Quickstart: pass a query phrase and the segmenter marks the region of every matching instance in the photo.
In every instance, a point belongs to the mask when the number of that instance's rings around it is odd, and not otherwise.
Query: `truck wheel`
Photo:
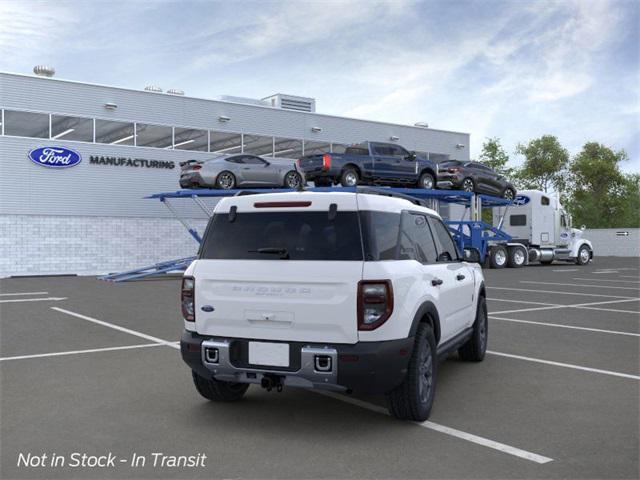
[[[342,172],[340,182],[343,187],[356,187],[359,181],[359,176],[356,170],[352,168],[347,168]]]
[[[506,266],[508,259],[507,249],[501,245],[496,245],[491,248],[490,253],[490,267],[496,269],[504,268]]]
[[[589,262],[591,257],[590,250],[587,245],[582,245],[579,249],[577,258],[576,259],[576,263],[579,265],[585,265]]]
[[[419,179],[418,186],[419,188],[428,189],[434,189],[435,187],[435,182],[433,174],[427,173],[426,172],[421,175]]]
[[[470,339],[463,345],[459,348],[458,353],[462,360],[467,361],[479,362],[483,360],[485,355],[487,345],[488,333],[488,322],[486,300],[484,296],[479,296],[475,321],[473,327],[473,333]]]
[[[236,181],[235,177],[231,172],[227,171],[222,171],[216,179],[216,186],[221,189],[232,189],[236,186]]]
[[[193,381],[197,391],[205,398],[212,401],[227,402],[239,401],[242,398],[249,387],[249,384],[224,382],[213,379],[208,379],[198,375],[194,370],[192,373]]]
[[[516,246],[514,247],[508,247],[508,267],[513,268],[518,268],[523,267],[526,263],[527,253],[523,247]]]
[[[425,323],[420,323],[415,338],[414,348],[409,362],[407,374],[402,384],[387,394],[387,401],[389,412],[397,419],[417,421],[424,421],[428,419],[433,403],[435,393],[437,366],[436,344],[434,335],[431,326]]]

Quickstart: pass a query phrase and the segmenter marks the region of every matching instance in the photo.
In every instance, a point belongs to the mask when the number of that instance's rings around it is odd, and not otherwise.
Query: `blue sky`
[[[522,159],[513,155],[516,144],[547,133],[555,135],[572,154],[591,139],[628,152],[630,159],[623,169],[640,173],[640,3],[635,0],[515,1],[449,1],[433,2],[401,1],[223,1],[58,1],[0,0],[0,70],[29,74],[34,64],[54,64],[59,78],[136,88],[150,84],[186,90],[187,95],[210,98],[225,94],[260,98],[278,92],[315,97],[318,112],[406,124],[425,121],[432,127],[472,133],[471,155],[477,155],[485,138],[498,136],[518,164]]]

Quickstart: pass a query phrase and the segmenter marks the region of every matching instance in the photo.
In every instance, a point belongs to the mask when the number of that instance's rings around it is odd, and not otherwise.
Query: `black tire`
[[[523,247],[518,246],[508,247],[508,257],[507,266],[510,268],[520,268],[526,265],[528,253]]]
[[[431,173],[427,172],[425,172],[421,174],[421,175],[418,182],[418,188],[429,189],[435,189],[436,187],[436,182],[434,177]]]
[[[194,370],[192,372],[193,381],[197,391],[205,398],[212,401],[225,402],[232,402],[240,400],[244,395],[249,387],[249,384],[224,382],[213,379],[208,379],[198,375]]]
[[[216,182],[216,187],[220,189],[231,189],[235,188],[236,184],[236,179],[234,174],[228,171],[224,171],[217,175]]]
[[[504,191],[502,197],[507,200],[511,200],[511,201],[515,199],[515,191],[511,188],[507,187]]]
[[[576,264],[582,266],[588,264],[591,258],[591,252],[588,246],[587,245],[583,245],[578,249],[578,254],[576,260]]]
[[[475,183],[472,178],[468,177],[462,181],[461,186],[461,190],[469,192],[475,192]]]
[[[297,172],[292,170],[285,174],[284,181],[284,187],[296,190],[302,185],[302,179],[301,175]]]
[[[343,187],[354,187],[358,185],[360,178],[358,172],[353,168],[349,167],[344,169],[342,173],[340,178],[340,182]]]
[[[508,259],[508,253],[506,248],[502,245],[495,245],[491,247],[490,254],[490,267],[496,269],[504,268],[506,266]]]
[[[390,414],[400,420],[424,421],[428,419],[432,408],[435,392],[437,373],[437,359],[435,338],[431,326],[422,322],[417,329],[413,351],[409,362],[407,375],[402,384],[387,394],[387,403]]]
[[[458,349],[458,353],[461,359],[465,361],[479,362],[483,360],[486,352],[488,336],[488,319],[486,301],[485,296],[479,296],[476,317],[473,327],[473,332],[471,338],[463,345]]]

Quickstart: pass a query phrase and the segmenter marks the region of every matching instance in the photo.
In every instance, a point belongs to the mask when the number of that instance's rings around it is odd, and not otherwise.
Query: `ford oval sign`
[[[522,195],[517,195],[515,199],[513,201],[513,205],[518,206],[527,205],[525,204],[529,203],[530,199],[528,196]]]
[[[28,156],[31,161],[42,166],[52,168],[67,168],[72,167],[80,163],[82,159],[80,154],[70,149],[62,147],[41,147],[31,150],[28,155]]]

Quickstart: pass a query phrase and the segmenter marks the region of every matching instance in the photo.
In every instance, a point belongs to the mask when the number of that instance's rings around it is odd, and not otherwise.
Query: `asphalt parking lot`
[[[234,404],[210,404],[197,394],[176,345],[183,327],[178,305],[179,281],[175,277],[112,285],[89,277],[16,278],[0,280],[0,451],[0,478],[15,478],[543,478],[638,478],[640,379],[640,263],[638,258],[598,258],[585,268],[566,264],[486,271],[490,318],[489,353],[482,364],[463,363],[453,356],[440,365],[435,405],[429,423],[401,423],[384,414],[381,398],[355,398],[291,389],[276,394],[252,386],[244,400]],[[152,453],[172,455],[206,455],[205,467],[152,466]],[[68,459],[73,452],[101,455],[112,453],[118,458],[113,467],[70,467]],[[44,466],[18,466],[19,456],[49,454]],[[55,467],[46,465],[54,454],[66,457],[67,465]],[[144,467],[130,465],[133,454],[147,459]]]

